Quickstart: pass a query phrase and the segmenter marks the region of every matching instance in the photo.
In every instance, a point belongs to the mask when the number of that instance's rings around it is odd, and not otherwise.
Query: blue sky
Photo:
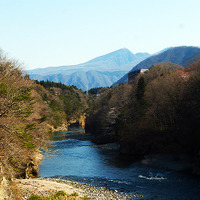
[[[0,48],[11,57],[23,62],[25,69],[53,66],[76,64],[84,62],[96,57],[125,47],[132,51],[133,53],[144,52],[154,53],[167,47],[184,45],[191,46],[200,46],[200,1],[198,0],[102,0],[0,0]]]

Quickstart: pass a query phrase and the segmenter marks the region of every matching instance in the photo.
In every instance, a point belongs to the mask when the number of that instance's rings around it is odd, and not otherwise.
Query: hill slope
[[[101,144],[105,143],[118,142],[120,145],[120,152],[123,154],[133,155],[136,159],[149,155],[169,155],[175,157],[179,155],[185,155],[189,160],[187,163],[193,164],[182,169],[189,170],[193,173],[200,175],[200,133],[200,83],[200,60],[188,65],[186,69],[179,65],[171,63],[160,63],[151,67],[149,70],[137,77],[132,84],[123,84],[108,89],[99,95],[90,111],[86,120],[86,131],[94,135],[93,141]],[[185,161],[181,156],[179,162]],[[175,167],[175,171],[180,167]],[[162,163],[163,161],[157,161]]]
[[[43,82],[39,84],[32,80],[28,79],[28,75],[24,77],[24,73],[18,67],[15,61],[10,60],[0,54],[0,136],[0,188],[1,190],[2,177],[9,179],[13,177],[34,177],[38,176],[38,164],[40,157],[40,148],[44,147],[49,137],[49,131],[66,131],[70,122],[75,120],[84,127],[84,115],[87,108],[87,96],[80,90],[73,86],[67,86],[61,83]]]
[[[200,52],[200,48],[196,47],[179,46],[181,47],[176,47],[170,48],[164,51],[160,51],[162,52],[158,54],[150,57],[142,61],[130,70],[130,72],[139,70],[140,69],[148,69],[153,65],[154,65],[158,63],[170,62],[181,65],[185,66],[188,61],[189,61],[196,55]],[[127,83],[128,81],[128,73],[127,73],[119,80],[114,84]]]

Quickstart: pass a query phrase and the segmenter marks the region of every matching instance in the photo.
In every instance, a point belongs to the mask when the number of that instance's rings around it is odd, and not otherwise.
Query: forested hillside
[[[37,82],[30,80],[28,75],[25,75],[16,62],[7,58],[1,54],[0,57],[0,184],[4,176],[8,179],[14,177],[34,177],[38,176],[38,164],[41,158],[40,148],[45,146],[46,143],[49,139],[49,132],[59,130],[67,130],[70,121],[76,122],[84,113],[87,106],[87,96],[80,90],[72,86],[69,87],[64,85],[51,82]],[[84,117],[81,122],[84,122]]]
[[[200,48],[199,47],[187,46],[181,46],[177,47],[174,47],[165,49],[159,53],[155,55],[153,55],[146,59],[142,61],[138,64],[133,67],[129,72],[138,71],[136,70],[145,69],[149,69],[152,65],[156,65],[158,63],[162,63],[169,62],[177,64],[184,66],[184,67],[188,65],[192,58],[199,54],[200,50]],[[116,82],[116,84],[125,83],[129,82],[128,81],[128,73],[121,78],[121,79]]]
[[[200,153],[200,104],[200,62],[197,61],[184,68],[182,66],[170,63],[160,63],[152,67],[144,73],[138,75],[132,84],[123,84],[117,87],[112,88],[103,93],[96,99],[96,103],[88,117],[86,129],[96,135],[96,142],[103,143],[116,141],[120,143],[121,153],[130,154],[139,157],[150,154],[184,154],[190,157],[194,167],[193,170],[199,173]]]
[[[83,91],[79,89],[75,86],[68,86],[64,84],[60,83],[57,83],[49,81],[37,81],[35,82],[41,85],[50,92],[50,94],[55,96],[59,99],[59,103],[53,100],[51,100],[51,96],[48,96],[44,94],[40,94],[43,96],[43,100],[49,103],[49,105],[52,109],[55,112],[61,110],[59,111],[63,111],[66,113],[66,117],[68,121],[73,120],[78,120],[81,116],[85,115],[86,110],[88,106],[88,101],[87,96]]]

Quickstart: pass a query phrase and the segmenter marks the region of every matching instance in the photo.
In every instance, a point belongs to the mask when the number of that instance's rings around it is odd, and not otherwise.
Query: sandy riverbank
[[[77,199],[81,197],[87,197],[92,200],[97,199],[107,200],[114,199],[142,199],[143,196],[138,194],[129,194],[121,193],[117,191],[110,190],[106,188],[100,187],[97,188],[88,184],[75,182],[73,181],[59,179],[49,178],[38,178],[34,179],[17,179],[15,182],[22,198],[24,200],[29,199],[27,198],[33,194],[41,196],[47,196],[51,195],[51,194],[59,191],[63,191],[68,194],[77,193],[78,195]]]

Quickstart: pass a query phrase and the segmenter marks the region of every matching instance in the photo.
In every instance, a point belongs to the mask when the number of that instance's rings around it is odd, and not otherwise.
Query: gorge
[[[190,199],[194,193],[194,199],[199,199],[200,150],[199,146],[200,142],[199,129],[200,115],[199,92],[200,76],[200,63],[197,55],[191,61],[183,65],[177,63],[165,62],[156,63],[143,73],[139,73],[133,77],[129,84],[121,84],[115,87],[107,87],[85,92],[75,86],[68,86],[62,83],[57,83],[50,81],[33,81],[19,69],[15,62],[11,61],[4,57],[0,58],[0,67],[1,71],[0,78],[0,129],[1,133],[0,142],[0,150],[1,186],[6,185],[4,180],[11,181],[16,178],[33,178],[39,176],[44,177],[48,176],[59,177],[93,184],[99,187],[107,187],[113,190],[129,193],[140,193],[146,199],[166,199],[180,197],[179,199]],[[80,134],[81,130],[70,129],[70,124],[75,124],[85,128],[86,134]],[[51,157],[45,157],[47,151],[58,152]],[[42,151],[45,155],[39,170],[39,165]],[[46,144],[51,140],[54,146],[50,147]],[[182,57],[178,60],[183,61],[185,57],[181,52]],[[169,54],[173,57],[179,55]],[[165,188],[161,193],[161,188]]]

